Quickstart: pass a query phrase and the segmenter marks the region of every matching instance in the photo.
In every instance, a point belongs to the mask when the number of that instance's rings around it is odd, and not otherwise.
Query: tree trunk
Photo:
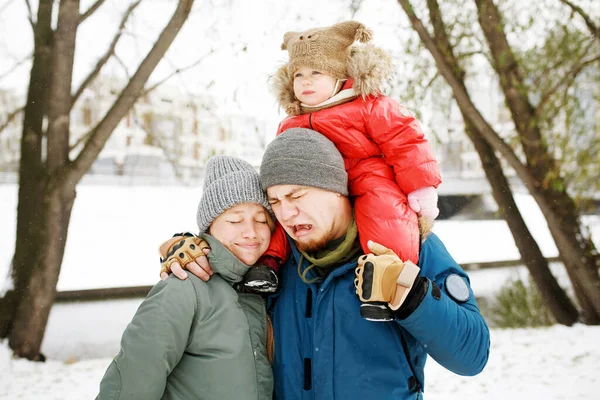
[[[46,160],[43,160],[41,141],[34,146],[27,144],[22,150],[21,161],[31,161],[31,165],[25,165],[20,172],[20,194],[23,189],[25,198],[19,198],[17,240],[13,265],[16,271],[15,280],[17,298],[13,304],[10,326],[10,345],[16,355],[33,360],[43,360],[40,350],[46,324],[54,298],[65,246],[67,229],[74,198],[74,184],[59,184],[52,176],[57,169],[68,163],[69,125],[69,114],[71,99],[71,85],[77,27],[79,22],[79,0],[62,0],[59,5],[57,28],[55,32],[50,31],[51,45],[42,49],[49,54],[43,60],[47,71],[38,77],[43,83],[35,82],[33,70],[30,86],[44,91],[31,96],[26,107],[33,106],[39,113],[34,122],[41,132],[43,115],[48,115]],[[39,96],[43,96],[48,101],[36,107]],[[48,25],[40,29],[51,30],[48,20]],[[26,226],[18,225],[23,219]],[[34,196],[29,189],[35,187]],[[30,169],[38,173],[32,175]]]
[[[31,272],[26,290],[27,295],[21,298],[13,323],[9,344],[17,356],[36,361],[43,361],[44,357],[40,352],[42,342],[49,315],[56,293],[56,287],[63,258],[72,206],[75,199],[75,193],[73,189],[64,191],[49,184],[43,197],[42,208],[42,221],[39,221],[39,242],[34,245],[23,243],[30,251],[37,256],[35,267]],[[27,241],[26,237],[17,240]]]
[[[534,108],[529,101],[528,92],[517,61],[507,40],[500,13],[492,0],[476,0],[479,22],[485,36],[492,55],[493,65],[500,79],[500,84],[517,130],[527,160],[528,168],[539,185],[532,189],[538,191],[540,195],[546,199],[546,207],[540,207],[547,220],[550,230],[573,284],[573,288],[582,308],[584,320],[590,324],[600,324],[600,276],[598,272],[600,265],[600,257],[590,238],[583,234],[576,205],[567,192],[565,183],[561,176],[555,160],[550,153],[540,131]]]
[[[577,321],[579,313],[565,292],[558,283],[549,268],[548,263],[525,223],[520,212],[517,207],[507,179],[503,172],[502,166],[492,147],[486,140],[467,114],[463,111],[462,115],[465,125],[465,132],[471,140],[481,160],[484,171],[492,189],[492,194],[502,213],[512,234],[522,259],[539,289],[546,304],[554,316],[557,322],[569,326]],[[456,81],[461,90],[467,92],[464,80],[466,73],[455,57],[453,47],[450,42],[437,0],[427,0],[430,20],[434,30],[435,44],[444,60],[449,66]]]
[[[592,248],[590,256],[594,257],[595,251],[590,243],[590,239],[580,235],[583,240],[581,248],[570,245],[568,235],[561,230],[556,231],[553,227],[561,225],[560,217],[561,213],[557,213],[550,204],[555,200],[540,190],[543,180],[538,179],[534,174],[529,165],[524,165],[512,149],[502,139],[481,114],[472,101],[462,82],[457,79],[451,66],[445,59],[444,53],[437,47],[435,39],[431,37],[427,29],[416,15],[409,0],[398,0],[409,19],[413,28],[419,35],[423,43],[432,55],[436,63],[438,70],[451,88],[463,115],[467,116],[469,121],[473,124],[488,143],[506,159],[509,164],[517,173],[539,206],[547,221],[548,225],[567,268],[571,276],[586,275],[585,269],[579,268],[576,263],[570,263],[567,255],[580,254],[579,249]],[[581,303],[586,318],[585,323],[594,324],[599,322],[595,317],[595,306],[589,306],[590,302],[586,301]],[[586,291],[593,293],[596,289],[596,282],[599,278],[594,277],[584,282]],[[582,286],[579,277],[572,282],[576,290]],[[590,257],[582,257],[587,261]]]
[[[493,196],[511,232],[522,259],[536,285],[540,291],[544,302],[554,317],[557,323],[569,326],[573,325],[579,319],[579,313],[564,290],[559,284],[549,268],[547,261],[525,223],[515,201],[507,179],[503,172],[501,164],[490,145],[482,138],[467,120],[465,119],[466,131],[480,157],[484,171],[492,189]]]
[[[548,198],[555,198],[552,209],[545,212],[552,213],[556,218],[548,222],[550,231],[554,239],[573,286],[574,293],[582,309],[582,316],[585,323],[592,325],[600,325],[600,278],[597,271],[600,266],[600,257],[590,237],[586,237],[582,232],[577,210],[573,200],[564,192],[561,196],[548,195]]]
[[[48,91],[50,75],[50,64],[53,33],[51,23],[53,0],[41,0],[39,4],[36,22],[34,29],[34,51],[26,106],[24,110],[23,130],[21,140],[21,154],[19,168],[19,183],[15,253],[11,266],[10,278],[13,283],[13,289],[9,290],[0,301],[0,338],[5,338],[10,335],[15,315],[21,299],[27,291],[27,284],[33,268],[38,260],[35,252],[31,251],[31,247],[40,242],[38,226],[42,213],[41,201],[44,191],[44,166],[42,162],[42,154],[43,120],[47,109]]]
[[[28,98],[25,110],[20,166],[19,197],[17,216],[17,235],[11,275],[15,287],[0,300],[0,337],[9,337],[9,344],[17,356],[25,357],[31,360],[45,360],[40,350],[50,310],[56,294],[56,286],[64,253],[71,213],[75,198],[76,185],[90,168],[120,120],[131,108],[142,92],[148,79],[170,46],[188,17],[195,0],[180,0],[172,17],[133,76],[100,123],[89,134],[90,138],[75,161],[69,161],[69,115],[72,99],[71,86],[77,26],[82,19],[79,13],[79,0],[60,0],[56,33],[51,30],[51,21],[53,0],[41,0],[35,30],[35,46]],[[43,121],[45,115],[48,119],[46,161],[43,155]]]

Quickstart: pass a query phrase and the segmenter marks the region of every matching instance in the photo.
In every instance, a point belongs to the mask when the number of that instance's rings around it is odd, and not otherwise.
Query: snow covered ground
[[[571,328],[559,326],[541,329],[492,330],[492,347],[488,364],[482,373],[475,377],[461,377],[449,372],[430,359],[426,367],[425,398],[429,400],[528,400],[537,399],[550,400],[571,399],[590,400],[597,399],[600,392],[600,347],[598,343],[600,328],[577,325]],[[69,400],[92,399],[97,393],[99,382],[110,361],[110,357],[76,362],[50,360],[44,364],[12,359],[6,345],[0,345],[0,400]],[[104,329],[99,323],[98,330]]]
[[[144,285],[150,285],[158,280],[157,245],[173,232],[195,229],[195,213],[200,191],[194,188],[170,187],[125,187],[80,185],[74,208],[64,262],[58,285],[58,290]],[[600,328],[579,325],[572,328],[556,327],[543,329],[493,330],[490,361],[483,373],[476,377],[464,378],[448,372],[431,360],[426,367],[426,399],[561,399],[565,398],[596,399],[600,390]],[[111,358],[118,350],[120,335],[141,301],[141,299],[95,302],[56,304],[51,313],[42,349],[50,360],[44,364],[12,359],[5,343],[0,344],[0,400],[17,399],[81,399],[94,397],[100,380]],[[437,221],[434,229],[459,262],[480,262],[520,258],[504,221]],[[6,276],[14,245],[17,187],[13,185],[0,185],[0,287],[7,284]],[[489,297],[511,276],[527,274],[523,267],[474,271],[469,273],[476,296]],[[546,257],[556,256],[557,252],[538,210],[529,196],[518,196],[517,201]],[[591,228],[597,244],[600,236],[600,216],[589,216],[585,220]],[[563,285],[568,286],[562,266],[556,262],[552,267]],[[132,257],[131,248],[137,249]]]
[[[58,284],[58,290],[147,285],[153,285],[158,280],[158,245],[175,232],[196,231],[196,210],[201,190],[196,188],[162,186],[158,187],[80,185],[73,210],[64,260]],[[433,229],[442,239],[455,259],[460,263],[520,259],[519,254],[505,222],[500,220],[470,221],[437,221]],[[7,273],[14,248],[17,200],[17,186],[13,184],[0,185],[0,275],[0,288]],[[517,194],[516,199],[533,234],[547,257],[552,257],[558,254],[541,214],[531,197]],[[600,216],[590,216],[585,219],[593,231],[596,242],[600,244]],[[497,278],[491,282],[497,284]]]

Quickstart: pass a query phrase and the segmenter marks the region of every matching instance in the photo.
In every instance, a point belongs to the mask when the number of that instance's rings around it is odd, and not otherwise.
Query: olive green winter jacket
[[[123,334],[120,351],[108,368],[100,384],[99,400],[114,399],[171,399],[186,400],[209,399],[245,399],[260,400],[272,398],[273,380],[271,367],[266,356],[266,311],[263,299],[258,295],[237,293],[232,287],[232,283],[239,282],[249,267],[244,264],[215,239],[207,234],[202,236],[212,246],[209,260],[215,275],[206,283],[191,274],[185,281],[172,277],[155,285],[141,305]]]

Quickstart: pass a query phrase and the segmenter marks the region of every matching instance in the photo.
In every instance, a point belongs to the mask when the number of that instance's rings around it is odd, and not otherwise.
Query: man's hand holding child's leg
[[[356,292],[363,303],[368,303],[375,302],[387,304],[393,310],[397,310],[401,306],[409,292],[420,270],[416,265],[409,261],[404,262],[391,250],[377,243],[369,241],[368,245],[372,253],[360,257],[358,263],[356,270],[356,278],[355,282]]]

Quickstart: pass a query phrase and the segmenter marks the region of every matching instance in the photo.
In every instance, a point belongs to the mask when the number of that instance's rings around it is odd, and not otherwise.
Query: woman
[[[171,241],[167,251],[181,253],[183,243],[191,249],[199,250],[206,245],[212,249],[208,257],[215,274],[210,281],[204,282],[191,274],[185,281],[172,277],[155,285],[141,305],[123,334],[120,351],[108,368],[100,384],[99,399],[271,399],[273,386],[272,372],[267,353],[267,339],[270,323],[267,318],[264,301],[260,295],[237,292],[234,287],[268,247],[274,226],[266,196],[260,186],[258,175],[251,165],[239,159],[225,156],[216,156],[211,159],[207,166],[204,188],[197,215],[200,236],[207,244],[198,239],[184,236]]]

